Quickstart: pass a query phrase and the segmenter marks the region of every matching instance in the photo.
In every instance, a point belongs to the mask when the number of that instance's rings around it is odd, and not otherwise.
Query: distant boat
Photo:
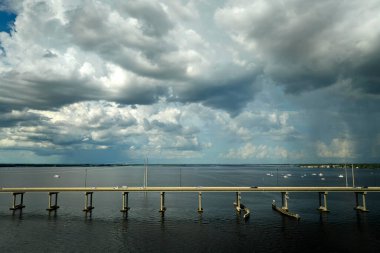
[[[341,174],[337,177],[341,178],[345,177]]]
[[[325,181],[325,178],[323,177],[320,179],[323,181]]]
[[[57,174],[52,177],[56,178],[60,178],[60,175]]]
[[[288,178],[288,176],[286,175],[284,175],[283,178]]]
[[[314,176],[318,175],[316,173],[312,173],[313,177]]]
[[[321,177],[323,176],[323,173],[321,173],[317,174]]]

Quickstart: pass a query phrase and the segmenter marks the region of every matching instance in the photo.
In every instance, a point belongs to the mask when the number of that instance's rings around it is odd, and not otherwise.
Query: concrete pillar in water
[[[122,197],[122,209],[119,211],[124,212],[128,212],[129,209],[130,211],[130,207],[128,205],[128,194],[130,193],[126,192],[123,192]]]
[[[48,208],[46,210],[50,212],[50,211],[54,211],[58,209],[60,207],[57,205],[58,199],[58,192],[49,192],[48,195]],[[52,196],[54,196],[54,204],[52,204]]]
[[[11,206],[10,210],[16,211],[14,210],[21,209],[25,208],[25,205],[23,205],[23,197],[25,192],[14,192],[13,195],[13,199],[12,208]],[[20,195],[20,203],[18,204],[16,204],[17,201],[16,200],[18,195]]]
[[[235,205],[236,210],[239,212],[241,211],[241,194],[240,192],[236,192],[236,202],[234,203]]]
[[[160,211],[163,216],[166,210],[165,203],[165,192],[161,192],[160,195],[160,208],[159,213]]]
[[[318,193],[319,197],[319,206],[318,210],[322,212],[329,212],[329,210],[327,208],[327,196],[328,192],[320,192]],[[323,195],[323,204],[322,206],[322,201],[321,199]]]
[[[88,212],[92,212],[92,209],[94,209],[92,198],[93,196],[93,192],[85,192],[85,206],[83,210],[83,211],[87,213]]]
[[[362,212],[367,212],[369,211],[366,206],[366,201],[365,197],[367,193],[368,192],[355,192],[355,198],[356,206],[354,208],[355,210],[364,211]],[[360,205],[359,200],[359,196],[358,198],[359,193],[362,197],[362,205]]]
[[[198,195],[198,210],[197,210],[199,214],[203,213],[202,202],[202,192],[199,192]]]
[[[283,209],[287,211],[288,211],[288,198],[289,200],[288,192],[281,192],[282,198],[282,209]]]

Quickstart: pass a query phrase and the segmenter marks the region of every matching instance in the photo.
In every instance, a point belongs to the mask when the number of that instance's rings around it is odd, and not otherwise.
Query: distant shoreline
[[[346,165],[346,168],[351,168],[352,164],[334,163],[329,164],[325,163],[321,164],[315,163],[309,164],[149,164],[150,167],[155,166],[178,167],[192,167],[196,166],[201,167],[213,167],[211,166],[220,167],[225,167],[244,166],[242,167],[255,166],[271,167],[278,166],[294,166],[302,168],[322,168],[320,169],[329,168],[344,168]],[[20,163],[22,164],[14,163],[4,163],[0,165],[0,167],[114,167],[137,166],[144,166],[144,164],[126,164],[119,163],[111,164],[28,164]],[[354,163],[353,166],[357,169],[375,169],[380,168],[380,163]]]

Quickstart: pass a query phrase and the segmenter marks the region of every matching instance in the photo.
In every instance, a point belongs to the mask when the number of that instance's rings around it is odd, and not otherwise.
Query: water
[[[380,245],[380,193],[368,193],[367,200],[368,214],[354,211],[354,195],[350,193],[328,193],[328,206],[330,213],[321,215],[316,209],[318,205],[318,193],[290,193],[289,206],[290,210],[301,215],[301,220],[297,221],[281,215],[270,208],[273,198],[280,202],[280,193],[242,193],[242,203],[251,209],[251,218],[245,222],[233,209],[235,193],[202,193],[204,213],[200,216],[197,212],[198,199],[197,193],[166,193],[165,205],[168,208],[163,219],[158,212],[160,203],[159,193],[129,193],[130,210],[127,219],[121,212],[121,193],[94,192],[94,209],[91,217],[83,214],[84,193],[60,193],[58,203],[60,207],[56,214],[47,215],[47,193],[26,193],[24,202],[26,207],[21,215],[18,211],[13,216],[9,209],[12,199],[9,193],[0,194],[0,252],[238,252],[315,252],[319,251],[332,252],[377,252]],[[154,166],[149,168],[149,186],[233,186],[345,186],[345,179],[337,176],[345,172],[341,169],[307,169],[291,166],[256,166]],[[60,167],[42,168],[30,167],[0,168],[0,187],[29,187],[84,186],[87,168],[87,186],[143,186],[144,166],[129,166],[125,167]],[[380,186],[380,170],[369,170],[361,169],[355,171],[356,175],[355,181],[357,186]],[[320,172],[326,180],[321,180]]]

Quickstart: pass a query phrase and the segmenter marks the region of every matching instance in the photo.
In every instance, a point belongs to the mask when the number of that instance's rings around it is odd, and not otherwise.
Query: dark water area
[[[273,199],[281,203],[281,193],[242,193],[242,203],[251,209],[251,218],[245,222],[236,212],[233,207],[235,193],[203,193],[203,215],[197,214],[198,200],[198,193],[166,193],[165,203],[167,210],[164,217],[159,214],[160,198],[159,193],[129,193],[130,210],[127,217],[120,212],[122,201],[121,193],[94,192],[94,209],[91,216],[83,213],[84,193],[60,193],[58,203],[60,207],[57,212],[49,215],[46,210],[48,198],[46,193],[26,193],[24,197],[25,208],[22,213],[10,211],[12,197],[10,193],[0,193],[0,252],[322,252],[378,252],[380,245],[380,193],[368,193],[366,200],[369,213],[354,211],[355,199],[353,193],[328,193],[328,213],[321,213],[315,209],[319,206],[317,193],[290,193],[289,209],[302,217],[299,221],[283,216],[272,210],[271,205]],[[344,169],[309,169],[286,165],[266,166],[157,166],[149,167],[148,186],[155,186],[345,186],[346,180],[338,175],[345,175]],[[143,186],[144,166],[104,167],[0,167],[0,187],[35,187],[104,186]],[[355,174],[355,186],[380,186],[380,169],[356,169]],[[352,186],[351,169],[347,169],[348,185]]]

